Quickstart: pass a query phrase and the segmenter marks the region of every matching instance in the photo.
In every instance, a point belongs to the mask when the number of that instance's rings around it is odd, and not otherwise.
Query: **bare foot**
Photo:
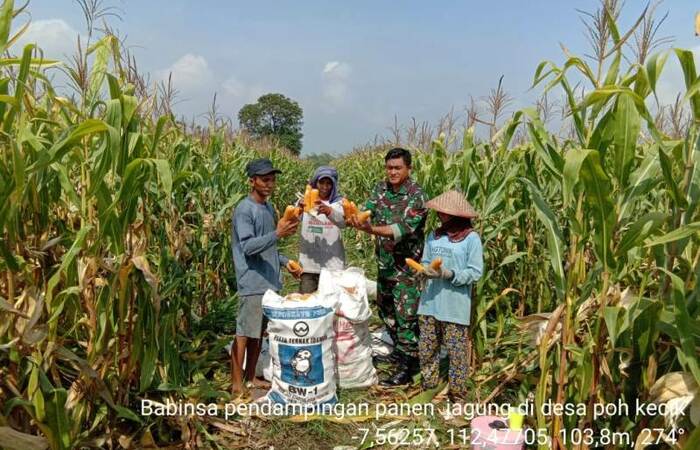
[[[255,377],[252,382],[255,387],[258,388],[265,389],[269,389],[271,385],[268,381],[263,378],[261,378]]]
[[[239,396],[245,393],[246,391],[243,386],[242,384],[232,383],[231,388],[231,394],[234,398]]]
[[[246,389],[244,389],[241,391],[232,390],[231,402],[235,404],[243,403],[247,403],[251,401],[252,397],[251,396],[251,392]]]

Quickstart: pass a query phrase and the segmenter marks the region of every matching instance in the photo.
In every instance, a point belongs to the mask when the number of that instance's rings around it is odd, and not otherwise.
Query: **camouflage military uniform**
[[[380,182],[374,189],[365,207],[372,212],[372,223],[379,226],[390,225],[396,238],[376,236],[376,254],[378,261],[378,279],[377,302],[379,314],[396,346],[397,350],[407,356],[418,357],[418,326],[417,309],[419,304],[420,292],[414,273],[406,266],[405,259],[410,258],[420,262],[424,241],[424,230],[427,212],[425,206],[426,198],[422,188],[411,179],[407,179],[396,193],[387,181]]]

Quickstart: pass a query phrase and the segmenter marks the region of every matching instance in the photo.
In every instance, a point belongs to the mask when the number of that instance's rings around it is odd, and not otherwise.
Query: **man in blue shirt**
[[[289,259],[278,252],[277,243],[279,239],[294,234],[299,223],[298,219],[276,221],[275,212],[267,200],[274,191],[276,184],[276,174],[282,172],[275,168],[269,159],[256,159],[247,164],[246,171],[251,188],[251,193],[235,207],[232,222],[232,248],[239,298],[235,340],[231,354],[232,391],[239,394],[242,390],[243,376],[243,362],[246,361],[245,374],[246,384],[255,383],[255,370],[261,346],[261,339],[265,326],[261,303],[263,294],[269,289],[278,292],[282,289],[280,267],[285,266],[297,279],[301,274],[289,268]]]

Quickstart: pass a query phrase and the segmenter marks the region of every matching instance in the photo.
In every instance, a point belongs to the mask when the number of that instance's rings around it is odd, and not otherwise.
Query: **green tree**
[[[330,165],[335,158],[335,156],[328,153],[321,153],[319,154],[312,154],[305,157],[305,159],[311,163],[314,168],[318,168],[318,167],[326,165]]]
[[[302,140],[303,111],[297,102],[277,93],[271,93],[259,97],[256,103],[245,105],[239,112],[238,117],[241,127],[255,137],[276,137],[282,145],[297,155],[301,152]]]

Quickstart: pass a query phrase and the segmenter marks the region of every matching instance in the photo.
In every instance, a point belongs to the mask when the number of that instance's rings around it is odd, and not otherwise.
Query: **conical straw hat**
[[[426,204],[427,207],[436,211],[455,216],[467,218],[474,218],[478,217],[478,214],[462,193],[454,190],[450,190],[430,200]]]

